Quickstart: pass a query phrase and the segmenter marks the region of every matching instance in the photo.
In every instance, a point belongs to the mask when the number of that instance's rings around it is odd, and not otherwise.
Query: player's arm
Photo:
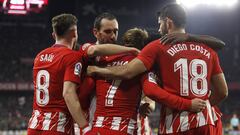
[[[225,99],[228,95],[228,89],[225,78],[223,73],[218,74],[214,75],[211,79],[213,87],[213,90],[210,96],[210,99],[209,99],[212,106],[219,104],[219,103]]]
[[[129,63],[122,66],[105,67],[105,68],[94,66],[88,66],[87,73],[89,75],[97,75],[110,79],[128,79],[132,78],[137,75],[146,71],[147,70],[145,66],[142,61],[137,58],[135,58]]]
[[[158,86],[156,82],[153,78],[149,79],[148,75],[145,75],[142,79],[142,84],[143,90],[145,95],[154,100],[157,102],[161,103],[171,108],[179,110],[186,110],[194,112],[198,112],[202,110],[206,107],[206,102],[203,100],[197,98],[190,100],[191,99],[186,99],[176,95],[172,94],[168,92],[162,88]]]
[[[63,96],[67,106],[72,116],[75,121],[79,126],[80,127],[85,127],[88,123],[86,119],[80,104],[78,96],[76,92],[78,85],[76,83],[69,81],[64,81],[63,92]]]
[[[205,35],[198,35],[182,33],[171,33],[173,34],[169,34],[161,38],[161,42],[164,44],[170,43],[168,44],[174,44],[178,42],[197,42],[202,43],[207,45],[211,48],[215,50],[218,50],[223,48],[224,46],[225,48],[225,43],[221,40],[211,36]]]
[[[131,47],[127,47],[119,45],[111,44],[103,44],[99,45],[95,45],[89,46],[88,50],[87,51],[88,56],[91,57],[97,56],[110,55],[121,54],[119,53],[129,52],[133,53],[137,55],[140,51],[138,49]]]

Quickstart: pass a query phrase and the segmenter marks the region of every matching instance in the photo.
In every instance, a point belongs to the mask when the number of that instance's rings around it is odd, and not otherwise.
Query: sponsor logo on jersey
[[[80,76],[81,74],[82,64],[79,62],[75,64],[74,74]]]
[[[148,78],[149,82],[151,82],[157,84],[157,77],[153,72],[149,72],[148,74]]]

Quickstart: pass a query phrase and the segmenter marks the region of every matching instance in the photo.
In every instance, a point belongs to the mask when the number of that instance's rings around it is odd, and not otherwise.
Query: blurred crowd
[[[0,130],[22,130],[27,128],[28,121],[32,111],[32,92],[23,92],[16,94],[16,92],[12,93],[13,92],[1,92],[0,97],[0,111],[1,109],[0,118]]]

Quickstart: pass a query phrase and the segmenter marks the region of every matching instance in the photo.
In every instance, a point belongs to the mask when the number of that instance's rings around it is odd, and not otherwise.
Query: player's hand
[[[149,103],[145,103],[141,105],[140,104],[139,111],[140,115],[145,118],[146,116],[150,116],[149,115],[152,111],[150,107],[149,108]]]
[[[161,38],[160,37],[161,42],[163,45],[170,44],[174,44],[178,42],[185,42],[189,40],[189,35],[185,33],[170,33],[172,34],[168,34],[164,36]]]
[[[96,70],[96,66],[88,66],[87,69],[87,75],[90,76],[94,76],[94,74]]]
[[[140,52],[140,50],[136,48],[132,47],[131,48],[130,46],[131,50],[130,52],[135,55],[138,55]]]
[[[205,109],[206,107],[206,101],[203,100],[198,98],[194,98],[193,100],[192,98],[192,105],[190,111],[195,112],[199,112]]]

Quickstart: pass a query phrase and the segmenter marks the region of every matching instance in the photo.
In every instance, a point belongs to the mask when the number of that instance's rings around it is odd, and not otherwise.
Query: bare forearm
[[[86,119],[81,107],[76,91],[78,86],[77,84],[70,81],[66,81],[64,82],[63,91],[63,96],[67,106],[73,118],[77,123],[80,127],[84,127],[87,123]]]
[[[212,79],[213,90],[210,96],[210,101],[211,105],[216,105],[218,104],[225,99],[228,95],[228,89],[226,81],[223,73],[219,73],[221,74],[214,75],[211,79]]]
[[[223,101],[225,97],[222,96],[222,97],[215,94],[212,94],[209,99],[210,103],[212,106],[217,105],[222,101]]]
[[[202,36],[197,35],[189,34],[189,41],[196,42],[204,43],[205,44],[212,48],[212,49],[216,50],[223,49],[221,48],[225,47],[225,43],[221,40],[211,36],[200,35]]]
[[[83,127],[88,124],[87,123],[85,116],[83,112],[79,101],[77,96],[69,95],[68,95],[65,97],[65,101],[70,112],[73,118],[80,127]]]
[[[109,55],[113,55],[127,52],[131,52],[135,54],[137,54],[138,50],[134,48],[130,47],[120,46],[122,45],[108,44],[100,44],[102,45],[91,46],[93,47],[89,48],[88,54],[91,56],[98,56]]]
[[[130,79],[141,73],[145,72],[147,70],[141,60],[140,60],[136,58],[129,63],[122,66],[117,66],[102,68],[94,66],[89,66],[87,70],[89,76],[90,75],[99,75],[106,78],[113,79]]]
[[[125,66],[116,66],[112,67],[107,67],[105,68],[95,67],[95,70],[93,74],[94,74],[110,79],[128,79],[127,75],[127,71],[125,70],[127,70]]]

